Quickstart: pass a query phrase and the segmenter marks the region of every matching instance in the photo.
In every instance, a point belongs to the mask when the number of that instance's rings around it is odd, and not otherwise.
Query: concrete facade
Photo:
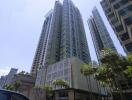
[[[30,98],[32,97],[33,89],[33,88],[35,84],[35,78],[32,77],[32,76],[24,74],[25,75],[21,74],[17,74],[17,76],[16,74],[12,80],[12,84],[13,84],[17,81],[20,82],[20,86],[17,91],[18,91],[26,96]],[[31,100],[32,100],[32,99],[31,98]]]
[[[121,44],[124,48],[124,49],[126,52],[127,53],[132,53],[132,1],[130,0],[102,0],[101,3],[103,9],[108,20],[117,36]]]
[[[40,70],[38,74],[38,76],[36,80],[36,84],[34,85],[38,86],[41,85],[45,83],[52,86],[53,88],[53,89],[60,89],[60,87],[58,87],[54,88],[53,84],[52,83],[53,81],[57,79],[61,79],[67,81],[69,84],[70,88],[79,89],[95,93],[100,93],[104,94],[103,91],[99,90],[98,88],[102,89],[100,88],[102,87],[97,87],[98,85],[97,81],[92,77],[94,76],[90,76],[90,83],[87,83],[86,77],[85,76],[81,74],[80,70],[80,66],[85,63],[77,58],[73,57],[74,58],[68,58],[63,60],[59,62],[48,66],[46,76],[41,76],[45,74],[44,73],[43,70]],[[92,85],[91,86],[91,88],[88,88],[88,84]],[[45,77],[47,78],[44,78]]]
[[[54,91],[55,95],[53,96],[56,97],[55,100],[91,100],[90,97],[90,93],[87,91],[82,90],[78,89],[68,88],[70,89],[62,89]],[[107,99],[109,98],[104,95],[99,95],[95,93],[93,93],[92,96],[92,100],[109,100],[111,99]]]

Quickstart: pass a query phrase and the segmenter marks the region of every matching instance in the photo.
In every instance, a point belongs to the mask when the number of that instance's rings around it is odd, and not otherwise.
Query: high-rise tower
[[[111,25],[111,26],[116,34],[121,44],[124,48],[127,53],[132,53],[132,0],[102,0],[101,3],[103,9],[108,20]]]
[[[71,0],[64,0],[63,4],[62,19],[62,27],[61,42],[62,40],[61,45],[61,54],[60,58],[62,58],[60,59],[69,58],[73,56],[80,58],[82,61],[86,62],[86,63],[90,61],[90,57],[87,43],[86,36],[85,37],[85,32],[82,19],[80,12],[79,12],[78,8],[75,7]]]
[[[58,1],[55,2],[54,10],[53,10],[50,12],[48,14],[45,19],[42,31],[37,49],[33,63],[31,72],[35,74],[36,72],[37,74],[38,69],[43,66],[43,67],[47,67],[48,65],[53,64],[66,58],[76,57],[87,63],[90,61],[90,56],[87,43],[85,32],[81,15],[78,9],[78,8],[75,7],[71,0],[64,0],[63,4],[62,4]]]
[[[64,0],[62,5],[59,1],[55,1],[55,5],[53,10],[47,14],[44,23],[42,31],[37,49],[35,57],[33,62],[32,73],[37,74],[35,86],[47,84],[53,86],[52,82],[57,79],[62,79],[68,82],[70,88],[87,90],[95,93],[99,92],[97,88],[97,82],[92,78],[94,77],[90,77],[91,81],[91,85],[93,89],[94,90],[90,90],[90,88],[88,88],[87,83],[85,76],[81,74],[80,69],[80,67],[82,64],[90,62],[91,60],[88,47],[83,23],[81,15],[77,7],[75,7],[75,6],[71,0]]]
[[[41,34],[38,45],[36,51],[32,66],[31,70],[31,74],[35,75],[35,77],[40,66],[42,66],[45,58],[46,49],[48,41],[48,39],[49,33],[48,35],[50,27],[50,26],[52,15],[52,11],[50,11],[46,16],[43,26]]]
[[[105,48],[109,48],[115,51],[116,51],[116,49],[110,36],[106,28],[100,15],[97,9],[98,8],[94,8],[92,12],[93,16],[92,16],[88,19],[88,23],[89,27],[92,37],[92,39],[94,43],[94,45],[96,52],[98,60],[100,61],[100,54],[101,50],[103,50]]]

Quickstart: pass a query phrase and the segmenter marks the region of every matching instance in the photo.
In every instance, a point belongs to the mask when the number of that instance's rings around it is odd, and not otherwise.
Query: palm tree
[[[88,63],[90,64],[83,64],[81,65],[81,69],[80,69],[82,74],[86,77],[86,81],[87,81],[88,88],[90,91],[90,99],[94,98],[92,96],[92,88],[91,83],[92,85],[91,81],[90,76],[94,74],[94,69],[92,67],[92,63]]]

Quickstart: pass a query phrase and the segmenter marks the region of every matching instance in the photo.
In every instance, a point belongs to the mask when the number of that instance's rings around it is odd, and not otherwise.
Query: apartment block
[[[127,53],[132,53],[132,0],[102,0],[101,3],[103,9],[108,20],[117,36],[121,44],[124,48],[124,49],[126,52]]]
[[[96,52],[99,63],[101,58],[100,52],[101,54],[101,50],[102,50],[106,48],[110,49],[114,51],[117,51],[115,47],[108,31],[105,25],[104,24],[104,23],[97,9],[98,8],[94,8],[92,12],[92,16],[88,19],[88,24],[92,38]]]

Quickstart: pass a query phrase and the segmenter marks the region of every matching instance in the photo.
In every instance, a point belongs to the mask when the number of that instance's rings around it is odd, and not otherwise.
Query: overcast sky
[[[47,12],[54,7],[54,4],[55,0],[0,0],[0,76],[8,73],[11,67],[20,69],[19,70],[19,71],[23,70],[28,71],[30,71],[33,59],[38,42],[42,27],[44,21],[44,17]],[[87,21],[87,19],[91,14],[91,12],[94,6],[96,6],[101,14],[102,17],[108,29],[116,47],[120,53],[124,54],[124,53],[108,22],[106,18],[100,5],[99,0],[72,0],[77,7],[79,8],[82,15],[85,28],[90,51],[92,58],[92,59],[96,59],[94,48],[92,43],[91,38],[86,21]],[[62,1],[64,0],[59,0]]]

